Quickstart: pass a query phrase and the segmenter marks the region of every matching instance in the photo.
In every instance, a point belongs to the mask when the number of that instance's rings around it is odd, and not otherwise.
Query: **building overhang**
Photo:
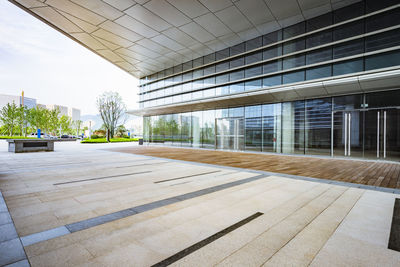
[[[279,0],[240,0],[236,1],[228,0],[213,1],[209,0],[161,0],[139,1],[126,0],[122,1],[110,0],[92,0],[88,1],[74,0],[8,0],[87,48],[134,76],[139,78],[208,54],[310,18],[359,1],[360,0],[310,0],[306,1],[288,0],[283,1]]]
[[[390,68],[333,77],[317,80],[310,82],[302,82],[281,86],[283,85],[234,94],[208,98],[204,98],[200,100],[188,101],[175,104],[132,110],[128,111],[129,114],[141,116],[148,116],[175,113],[181,113],[193,111],[224,108],[245,105],[280,102],[334,96],[348,94],[364,93],[374,91],[395,89],[399,88],[400,82],[400,67],[392,67]]]

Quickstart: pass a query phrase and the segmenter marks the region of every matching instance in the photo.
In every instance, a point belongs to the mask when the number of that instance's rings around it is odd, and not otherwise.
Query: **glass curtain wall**
[[[400,90],[389,91],[314,99],[222,109],[190,112],[177,114],[159,115],[144,118],[144,137],[147,142],[161,143],[177,146],[191,146],[199,148],[258,151],[293,154],[330,155],[341,157],[362,157],[374,159],[384,159],[400,161]]]

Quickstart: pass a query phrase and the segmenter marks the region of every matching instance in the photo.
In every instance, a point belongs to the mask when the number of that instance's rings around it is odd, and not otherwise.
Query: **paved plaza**
[[[54,152],[15,154],[6,152],[6,142],[0,142],[0,189],[5,202],[0,202],[0,266],[14,263],[18,266],[171,266],[388,266],[400,266],[399,224],[391,225],[398,191],[383,192],[376,188],[361,187],[357,185],[279,173],[245,169],[121,152],[109,150],[137,149],[137,144],[102,144],[56,143]],[[400,208],[396,205],[395,214],[400,214]]]

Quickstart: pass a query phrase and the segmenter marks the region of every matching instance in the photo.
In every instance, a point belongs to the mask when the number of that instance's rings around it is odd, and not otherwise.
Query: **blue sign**
[[[37,137],[40,138],[41,138],[41,129],[38,129],[37,132]]]
[[[130,131],[128,131],[128,137],[130,137]]]

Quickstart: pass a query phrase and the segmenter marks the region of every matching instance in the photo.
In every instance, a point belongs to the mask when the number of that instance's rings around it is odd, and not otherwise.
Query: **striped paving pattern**
[[[121,148],[115,149],[115,151],[165,158],[197,162],[265,171],[294,175],[325,179],[375,186],[400,189],[400,164],[393,162],[363,161],[359,160],[350,160],[310,157],[296,156],[276,155],[256,153],[248,153],[219,151],[195,149],[179,148],[152,146],[136,146],[138,147]]]

